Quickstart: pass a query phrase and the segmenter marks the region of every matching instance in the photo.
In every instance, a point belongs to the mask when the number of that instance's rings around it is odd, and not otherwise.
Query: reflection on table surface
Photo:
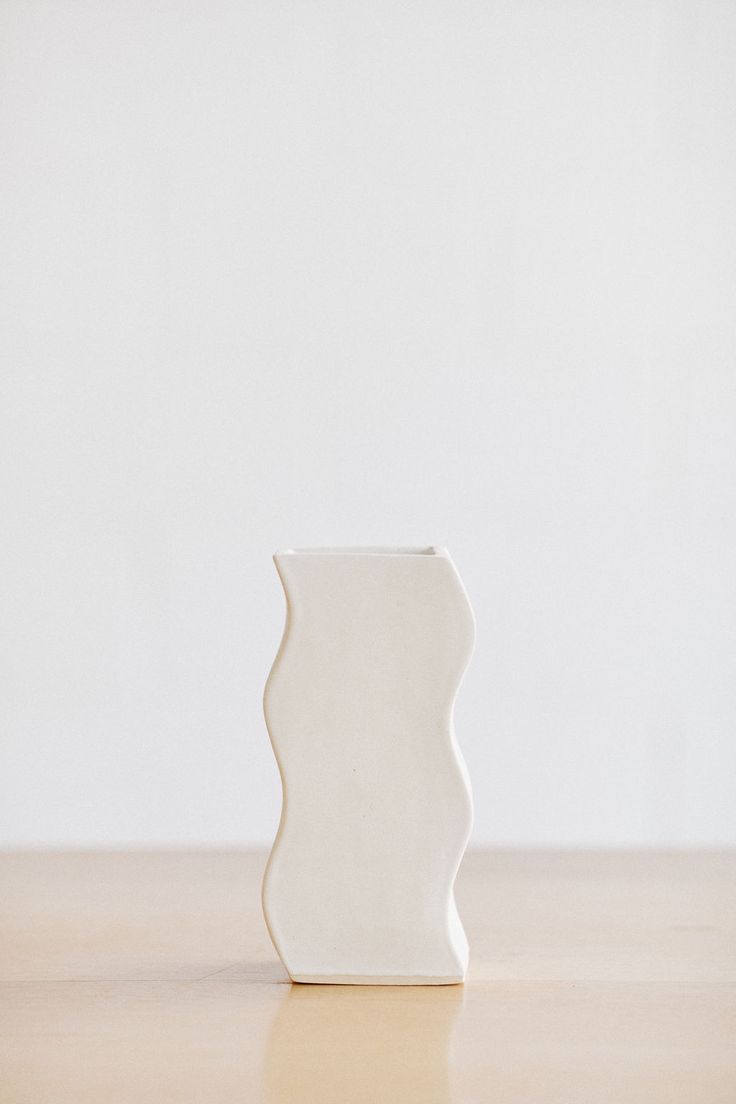
[[[447,1104],[451,1101],[449,1073],[453,1029],[464,1000],[464,988],[458,985],[425,987],[293,985],[286,990],[274,1018],[266,1045],[264,1078],[267,1104],[319,1101],[323,1104],[365,1104],[401,1102],[405,1104]]]

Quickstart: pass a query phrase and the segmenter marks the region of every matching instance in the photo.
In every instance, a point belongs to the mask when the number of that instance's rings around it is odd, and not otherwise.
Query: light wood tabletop
[[[254,852],[202,852],[30,853],[0,855],[2,1016],[0,1031],[0,1101],[4,1104],[280,1104],[288,1102],[331,1104],[493,1104],[659,1104],[733,1104],[736,1100],[736,854],[721,852],[664,853],[566,853],[474,852],[465,857],[456,892],[471,944],[471,973],[465,986],[413,987],[291,986],[270,944],[260,911],[259,881],[266,856]]]

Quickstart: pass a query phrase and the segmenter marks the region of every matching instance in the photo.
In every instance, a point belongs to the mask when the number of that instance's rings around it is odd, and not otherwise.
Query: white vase
[[[287,616],[283,639],[266,686],[264,710],[283,785],[282,818],[263,881],[263,909],[272,940],[291,978],[301,982],[385,984],[443,984],[464,980],[469,948],[454,902],[453,883],[471,829],[472,807],[467,773],[453,734],[453,701],[473,648],[474,624],[470,604],[452,560],[445,549],[289,549],[273,557],[286,594]]]

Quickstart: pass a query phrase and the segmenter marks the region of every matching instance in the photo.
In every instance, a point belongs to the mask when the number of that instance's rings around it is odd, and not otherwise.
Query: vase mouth
[[[355,546],[351,547],[323,547],[291,548],[283,549],[277,552],[276,556],[350,556],[354,555],[396,557],[413,557],[446,556],[447,552],[443,547],[437,546],[411,547],[381,546]]]

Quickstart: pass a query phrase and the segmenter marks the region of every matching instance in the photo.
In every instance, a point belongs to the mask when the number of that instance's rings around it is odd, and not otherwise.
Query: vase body
[[[264,877],[262,906],[273,942],[293,981],[384,984],[456,983],[465,979],[469,948],[454,902],[453,885],[473,820],[468,776],[453,735],[452,714],[454,699],[473,647],[474,625],[471,608],[454,565],[444,549],[287,550],[273,557],[288,601],[284,637],[266,686],[264,705],[267,724],[282,779],[283,799],[281,822]]]

